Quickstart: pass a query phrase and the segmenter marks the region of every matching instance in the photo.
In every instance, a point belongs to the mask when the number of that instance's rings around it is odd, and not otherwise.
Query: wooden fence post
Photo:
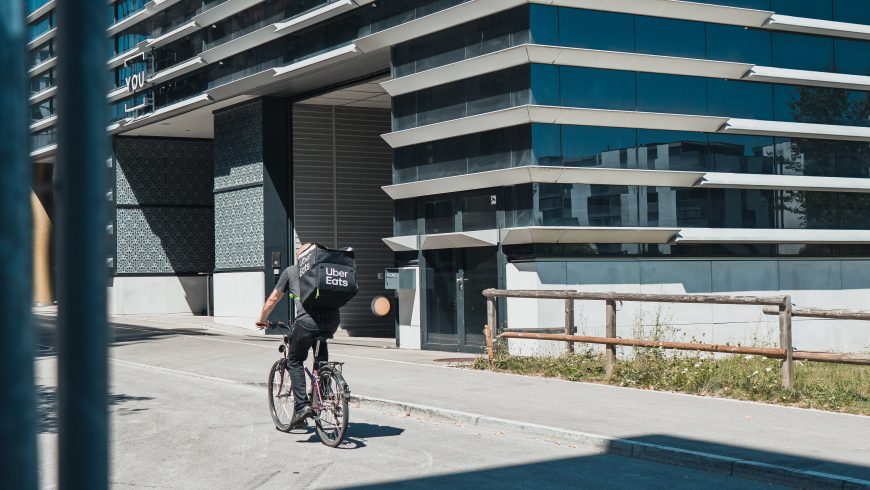
[[[781,369],[782,381],[783,388],[792,389],[794,385],[794,367],[793,354],[792,331],[792,308],[791,295],[784,296],[783,303],[779,309],[780,347],[784,350],[785,354]]]
[[[565,335],[572,335],[575,333],[574,322],[574,299],[565,299]],[[574,341],[566,341],[566,354],[570,355],[574,353]]]
[[[606,332],[605,336],[608,338],[616,338],[616,302],[613,300],[606,300]],[[605,346],[605,372],[607,377],[611,377],[616,361],[616,345],[610,344]]]
[[[494,359],[494,340],[497,333],[497,320],[496,297],[489,297],[487,300],[487,324],[485,328],[485,332],[487,345],[487,354],[489,362],[492,363]]]

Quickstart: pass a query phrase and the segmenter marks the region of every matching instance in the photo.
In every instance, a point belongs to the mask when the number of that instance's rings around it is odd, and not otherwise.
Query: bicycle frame
[[[304,372],[311,381],[312,390],[316,390],[318,394],[317,399],[312,405],[311,408],[318,413],[322,410],[320,392],[321,394],[316,360],[318,355],[321,342],[327,342],[321,338],[314,346],[313,370],[309,370],[308,366],[304,366]],[[285,336],[283,355],[286,362],[289,358],[289,353],[290,347],[289,336]],[[284,370],[281,370],[281,376],[278,390],[280,393],[283,389],[284,377],[285,375]],[[275,325],[279,328],[285,328],[289,331],[289,327],[282,325]]]

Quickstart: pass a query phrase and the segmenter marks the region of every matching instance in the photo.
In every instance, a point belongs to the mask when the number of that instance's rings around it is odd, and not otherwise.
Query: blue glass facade
[[[819,134],[798,137],[787,133],[724,134],[707,129],[695,131],[595,125],[542,123],[534,122],[407,145],[395,149],[393,183],[417,185],[429,195],[397,201],[395,235],[424,235],[522,227],[593,228],[636,227],[798,230],[866,230],[870,202],[864,193],[801,189],[723,189],[665,186],[531,183],[459,193],[437,192],[435,179],[466,176],[483,188],[487,179],[474,177],[475,173],[529,166],[581,167],[630,171],[668,171],[810,178],[870,178],[870,143],[865,139],[838,139]],[[870,86],[865,90],[827,86],[723,79],[712,73],[708,76],[653,73],[635,70],[562,65],[557,61],[551,64],[520,64],[396,95],[393,99],[393,131],[419,130],[424,135],[429,126],[506,109],[537,106],[700,116],[861,128],[870,127]],[[403,77],[429,70],[450,70],[446,65],[527,44],[739,63],[768,67],[852,75],[870,75],[870,42],[843,38],[732,25],[564,7],[529,4],[392,47],[393,77]],[[546,255],[647,254],[779,255],[825,253],[832,250],[862,254],[866,248],[841,246],[734,244],[687,245],[597,244],[560,245],[512,246],[522,256]],[[852,2],[776,2],[771,1],[707,2],[743,8],[773,9],[778,13],[844,22],[861,20]],[[487,217],[465,222],[470,198],[499,202],[487,210]]]

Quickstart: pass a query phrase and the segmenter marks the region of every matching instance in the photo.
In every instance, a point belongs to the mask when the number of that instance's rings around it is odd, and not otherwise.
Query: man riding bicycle
[[[317,337],[331,337],[336,331],[340,322],[340,313],[338,308],[311,309],[306,310],[300,302],[299,270],[297,265],[292,265],[284,270],[280,276],[273,291],[265,302],[260,316],[256,323],[259,329],[264,329],[269,326],[268,317],[285,294],[295,301],[295,319],[291,326],[291,341],[287,364],[296,408],[290,425],[296,425],[314,414],[306,393],[306,382],[303,364]],[[327,342],[322,342],[314,363],[328,362]],[[298,263],[299,256],[315,244],[305,243],[300,246],[295,255]]]

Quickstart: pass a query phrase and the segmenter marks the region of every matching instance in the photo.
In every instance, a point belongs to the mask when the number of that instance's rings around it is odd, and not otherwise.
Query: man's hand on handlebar
[[[257,320],[255,323],[258,329],[263,330],[267,328],[286,328],[284,322],[274,322]]]

